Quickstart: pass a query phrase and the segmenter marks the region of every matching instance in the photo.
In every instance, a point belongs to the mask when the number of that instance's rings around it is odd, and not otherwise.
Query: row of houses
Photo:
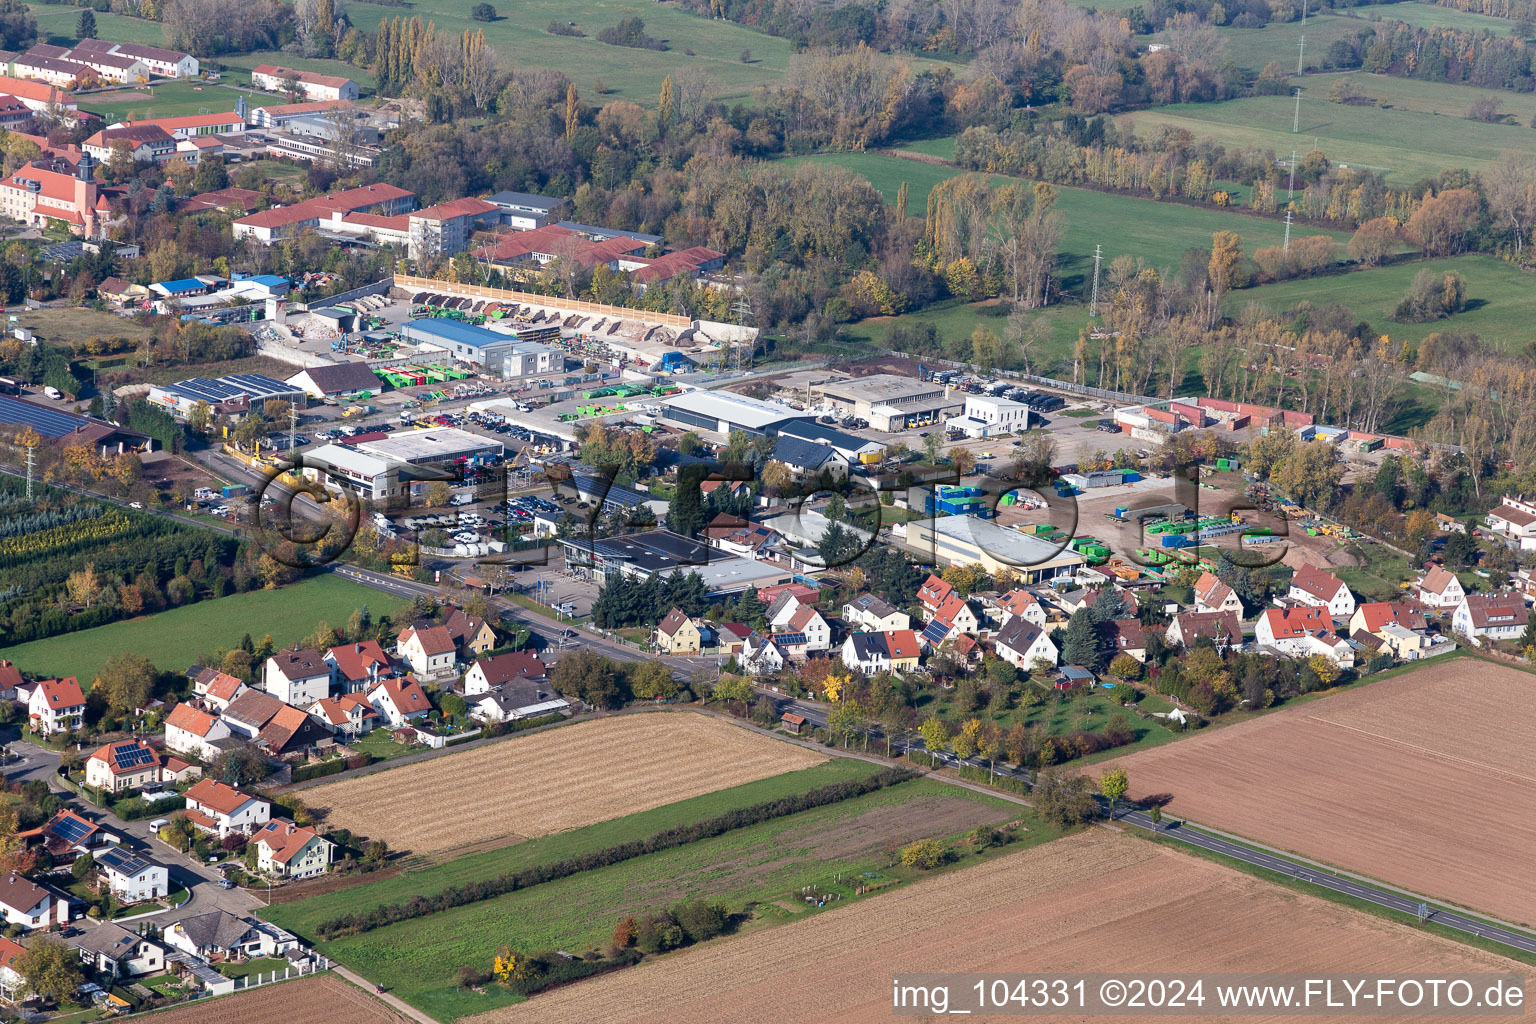
[[[83,39],[70,47],[38,43],[24,53],[6,55],[7,74],[26,79],[33,79],[64,89],[103,83],[143,83],[155,76],[177,79],[196,77],[200,71],[198,59],[183,52],[137,43],[116,43],[94,39]]]

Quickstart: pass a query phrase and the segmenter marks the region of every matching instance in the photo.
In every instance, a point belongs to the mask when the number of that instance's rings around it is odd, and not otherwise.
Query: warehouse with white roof
[[[690,429],[699,429],[727,435],[736,429],[755,436],[775,436],[780,426],[790,421],[810,419],[807,415],[788,406],[765,401],[726,391],[704,391],[700,390],[678,395],[662,402],[661,420]]]

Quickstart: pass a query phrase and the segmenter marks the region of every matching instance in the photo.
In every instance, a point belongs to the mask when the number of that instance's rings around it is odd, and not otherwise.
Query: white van
[[[43,389],[44,394],[51,399],[56,400],[62,400],[64,396],[59,390],[51,386],[45,386]]]

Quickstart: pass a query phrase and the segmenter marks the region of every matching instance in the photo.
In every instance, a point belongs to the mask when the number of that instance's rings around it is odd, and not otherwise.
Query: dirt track
[[[1528,870],[1536,840],[1536,715],[1529,702],[1536,677],[1479,660],[1457,658],[1430,664],[1405,675],[1117,760],[1130,773],[1132,796],[1172,795],[1167,811],[1419,892],[1525,924],[1536,922],[1536,876]]]
[[[549,1021],[581,1021],[585,1024],[782,1024],[811,1021],[844,1024],[892,1021],[890,983],[893,972],[1201,971],[1216,972],[1268,971],[1388,972],[1418,969],[1481,971],[1521,970],[1518,964],[1313,898],[1115,832],[1095,830],[923,882],[817,917],[721,941],[536,997],[524,1004],[469,1017],[470,1024],[531,1024]],[[1018,1017],[975,1016],[966,1019],[1004,1021]],[[1243,1016],[1244,1024],[1278,1018]],[[1141,1018],[1094,1017],[1095,1022]]]
[[[650,714],[597,719],[309,789],[302,796],[311,807],[326,810],[325,824],[386,841],[393,849],[429,854],[566,830],[823,762],[826,756],[698,714]]]

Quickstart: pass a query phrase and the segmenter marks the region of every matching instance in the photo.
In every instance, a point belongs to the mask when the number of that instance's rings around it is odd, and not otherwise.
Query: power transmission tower
[[[746,327],[752,315],[750,303],[745,291],[740,291],[732,309],[736,317],[738,326]],[[748,342],[748,352],[755,356],[755,342]],[[728,343],[728,353],[735,353],[734,343]],[[728,357],[729,362],[736,361]]]
[[[1090,306],[1090,317],[1098,317],[1098,304],[1101,264],[1102,260],[1101,245],[1095,245],[1094,270]]]
[[[1294,180],[1297,163],[1297,154],[1294,149],[1291,155],[1290,168],[1288,187],[1288,202],[1294,199]]]
[[[26,463],[26,497],[29,502],[33,499],[33,487],[35,460],[35,446],[29,444],[25,449]]]
[[[293,455],[295,446],[296,428],[298,420],[298,413],[296,405],[290,405],[290,422],[289,445],[288,453],[291,458]]]
[[[1304,60],[1305,40],[1304,33],[1299,36],[1298,68],[1297,73],[1302,74],[1304,67]]]
[[[1299,111],[1301,96],[1301,89],[1298,87],[1295,91],[1295,112],[1293,120],[1293,133],[1299,133]]]
[[[1288,253],[1290,235],[1292,218],[1292,211],[1287,209],[1286,214],[1285,231],[1283,247],[1283,252]]]

